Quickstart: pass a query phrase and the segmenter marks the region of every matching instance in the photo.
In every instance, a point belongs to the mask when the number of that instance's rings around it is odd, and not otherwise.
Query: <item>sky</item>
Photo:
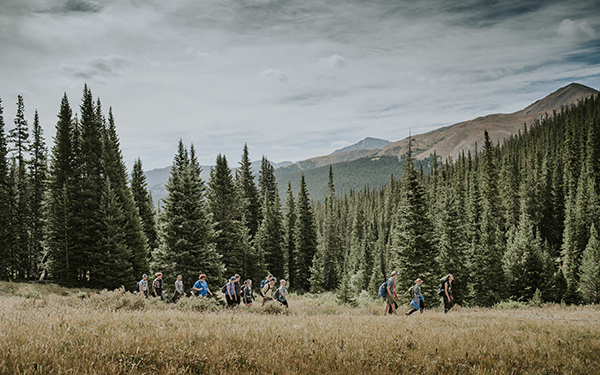
[[[596,0],[567,1],[381,0],[0,0],[0,96],[4,110],[5,132],[12,128],[18,94],[24,97],[26,116],[31,126],[36,108],[50,148],[63,93],[67,94],[72,107],[78,112],[85,83],[101,102],[106,113],[112,107],[124,157],[129,168],[139,156],[146,171],[171,165],[180,138],[186,145],[194,144],[201,165],[213,165],[218,153],[226,156],[230,166],[237,166],[246,142],[252,161],[265,156],[273,162],[296,161],[327,154],[370,136],[393,141],[492,113],[513,113],[574,81],[600,90],[600,3]]]

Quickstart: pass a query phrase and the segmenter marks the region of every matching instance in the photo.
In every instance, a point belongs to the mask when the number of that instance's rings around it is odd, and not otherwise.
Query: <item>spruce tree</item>
[[[123,212],[122,216],[121,229],[124,233],[127,249],[127,253],[129,257],[128,261],[136,278],[141,278],[141,275],[148,272],[149,268],[148,263],[148,246],[146,238],[144,234],[139,212],[136,206],[131,189],[128,184],[128,176],[127,169],[122,156],[120,148],[120,142],[117,133],[112,108],[110,108],[107,124],[103,137],[104,152],[103,157],[105,172],[105,178],[110,180],[110,186],[116,197],[118,204]]]
[[[77,274],[74,262],[75,238],[74,194],[79,181],[76,165],[76,129],[67,95],[64,94],[61,103],[50,161],[48,234],[48,242],[50,262],[50,272],[54,281],[62,285],[74,285]]]
[[[209,208],[216,226],[217,233],[216,244],[218,253],[222,255],[222,260],[228,273],[241,273],[244,266],[244,252],[240,245],[239,240],[242,234],[239,197],[233,179],[231,171],[229,168],[226,157],[219,154],[216,159],[216,165],[211,168],[208,193]]]
[[[30,241],[31,217],[29,204],[31,195],[29,176],[27,172],[29,144],[29,134],[28,125],[24,115],[24,100],[19,94],[17,102],[17,113],[14,121],[15,127],[8,132],[8,141],[14,144],[12,148],[16,169],[13,175],[15,186],[15,209],[13,219],[13,229],[16,241],[13,256],[13,274],[16,279],[28,279],[30,268]]]
[[[30,146],[29,152],[31,156],[31,161],[29,165],[29,172],[31,187],[30,212],[31,216],[31,240],[29,260],[28,273],[32,278],[38,278],[41,270],[39,266],[41,261],[45,258],[46,249],[45,244],[46,235],[47,205],[48,168],[47,159],[47,150],[37,110],[36,109],[32,131],[33,141]]]
[[[14,205],[13,199],[14,197],[11,193],[10,187],[12,184],[10,180],[10,167],[8,155],[8,146],[6,137],[2,103],[0,98],[0,279],[7,280],[12,277],[10,273],[12,248],[14,244],[14,232],[12,226],[13,211]]]
[[[160,243],[159,247],[152,256],[152,271],[164,273],[165,285],[172,285],[177,274],[181,274],[185,285],[190,288],[202,273],[206,274],[209,287],[214,290],[224,282],[224,267],[220,255],[215,248],[216,234],[206,198],[205,186],[200,176],[201,170],[192,145],[189,153],[180,139],[171,171],[171,175],[165,187],[168,193],[164,201],[159,217],[159,233]]]
[[[150,252],[155,251],[158,247],[158,235],[156,223],[156,213],[150,192],[148,191],[147,186],[146,177],[143,171],[142,161],[139,157],[134,163],[130,183],[133,199],[138,210],[142,226],[149,248]]]
[[[88,285],[95,288],[101,283],[92,272],[92,267],[97,268],[100,264],[100,247],[99,235],[101,228],[100,205],[104,183],[103,143],[102,143],[103,125],[97,114],[91,90],[85,85],[81,106],[80,133],[80,147],[77,156],[77,162],[81,175],[81,180],[74,214],[77,218],[75,237],[75,248],[73,254],[77,275],[77,285]],[[104,271],[98,273],[102,275]]]
[[[284,212],[284,217],[283,226],[284,230],[283,239],[283,243],[285,263],[285,274],[288,282],[291,288],[295,288],[294,284],[298,275],[298,261],[299,255],[297,251],[295,238],[296,240],[297,220],[296,205],[290,181],[288,181],[288,185],[286,193],[286,204]]]
[[[127,233],[123,228],[126,216],[116,192],[112,187],[110,178],[106,178],[99,211],[101,220],[99,227],[100,229],[98,264],[93,265],[94,274],[97,279],[96,285],[101,288],[114,289],[124,286],[129,289],[133,289],[135,284],[135,279],[133,269],[130,261],[131,257],[131,250],[127,242]]]
[[[297,210],[298,216],[297,220],[296,241],[296,247],[299,255],[298,260],[298,274],[296,283],[298,290],[305,292],[309,290],[310,286],[310,279],[311,275],[310,270],[313,263],[313,259],[317,251],[317,236],[315,219],[313,209],[309,197],[304,175],[302,173],[300,183],[300,189],[298,193]]]
[[[409,145],[402,181],[402,195],[397,214],[397,221],[392,231],[391,237],[392,267],[398,272],[397,291],[407,290],[413,284],[415,279],[420,278],[424,281],[423,292],[425,298],[432,298],[435,292],[440,273],[439,266],[437,262],[437,253],[433,239],[433,227],[429,215],[425,190],[414,167],[411,148]]]
[[[238,187],[242,212],[246,225],[249,229],[251,238],[254,238],[258,230],[262,218],[261,214],[260,197],[259,192],[255,184],[252,169],[252,165],[249,156],[247,144],[245,143],[242,158],[238,172],[236,182]]]
[[[579,268],[579,284],[578,291],[580,294],[583,301],[596,304],[600,303],[600,242],[598,237],[598,233],[594,225],[592,223],[590,230],[590,237],[586,247],[583,253],[581,264]]]

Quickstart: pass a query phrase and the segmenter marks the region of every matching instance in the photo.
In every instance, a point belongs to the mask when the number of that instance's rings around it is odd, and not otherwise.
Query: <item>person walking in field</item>
[[[264,298],[264,295],[262,294],[262,290],[265,285],[269,283],[270,283],[270,281],[273,277],[272,273],[271,275],[270,273],[267,277],[260,282],[259,293],[261,296],[262,297]]]
[[[174,293],[172,297],[172,301],[175,302],[185,294],[184,290],[184,286],[182,280],[182,276],[178,274],[176,282],[175,283],[175,289]]]
[[[251,307],[254,300],[255,300],[252,289],[252,280],[249,279],[244,282],[244,284],[241,289],[242,297],[243,302],[244,302],[247,307]]]
[[[209,289],[206,280],[206,275],[204,274],[199,275],[199,280],[197,280],[192,289],[193,293],[199,297],[205,298],[207,294],[213,295],[211,291]]]
[[[227,307],[231,308],[235,308],[236,304],[236,299],[237,299],[235,291],[235,280],[236,280],[235,276],[231,276],[230,280],[225,286],[225,294],[227,303]]]
[[[269,282],[264,285],[261,290],[261,293],[263,297],[263,302],[261,306],[264,306],[267,301],[269,301],[273,300],[272,293],[273,295],[273,288],[276,281],[276,278],[272,277]]]
[[[412,309],[404,314],[410,315],[418,310],[423,314],[424,306],[424,297],[422,296],[422,292],[421,287],[422,281],[419,277],[415,280],[415,284],[412,288],[413,298],[410,304],[412,307]]]
[[[276,291],[273,297],[288,309],[288,303],[286,298],[288,294],[288,291],[286,285],[287,284],[286,280],[282,279],[280,282],[280,286]]]
[[[147,281],[148,275],[146,274],[144,274],[142,279],[138,284],[138,292],[146,297],[148,297],[148,279]]]
[[[386,299],[386,305],[384,311],[384,315],[386,315],[388,311],[388,308],[392,308],[393,314],[397,315],[396,310],[394,297],[397,301],[398,299],[396,292],[396,281],[398,275],[396,271],[393,271],[390,278],[388,279],[386,289],[387,289],[387,293],[385,297]]]
[[[236,298],[235,302],[236,308],[241,304],[242,295],[241,294],[241,284],[240,286],[241,277],[239,274],[235,274],[234,277],[235,277],[235,281],[234,283]]]
[[[152,292],[154,297],[156,298],[160,297],[164,302],[163,287],[163,282],[162,278],[163,274],[159,272],[155,274],[156,278],[153,282],[152,286],[153,288],[153,292]]]
[[[442,279],[443,284],[442,290],[442,294],[444,305],[444,313],[446,313],[453,307],[454,303],[452,292],[452,282],[454,278],[452,274],[449,274]]]

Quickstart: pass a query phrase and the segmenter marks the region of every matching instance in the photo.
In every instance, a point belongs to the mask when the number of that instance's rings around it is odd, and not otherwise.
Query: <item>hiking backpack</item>
[[[227,291],[227,284],[225,284],[222,288],[222,293],[224,293],[224,295]]]
[[[441,282],[438,287],[438,291],[437,292],[438,296],[444,296],[445,294],[445,289],[444,285],[445,285],[446,280],[445,278],[441,280]]]
[[[378,296],[379,298],[383,298],[387,296],[387,281],[386,281],[379,287],[379,291]]]

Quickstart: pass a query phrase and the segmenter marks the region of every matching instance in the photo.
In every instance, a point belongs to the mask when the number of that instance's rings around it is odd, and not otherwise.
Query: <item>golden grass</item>
[[[362,373],[469,374],[600,374],[600,311],[597,306],[579,307],[551,306],[513,310],[473,309],[457,309],[446,315],[437,310],[409,316],[381,316],[383,303],[354,308],[337,306],[315,298],[290,299],[291,308],[287,315],[265,315],[260,307],[235,311],[198,312],[183,304],[166,304],[153,300],[147,301],[127,293],[107,292],[95,296],[72,293],[47,294],[42,298],[29,298],[0,293],[0,374],[217,374],[221,373],[294,374]]]

